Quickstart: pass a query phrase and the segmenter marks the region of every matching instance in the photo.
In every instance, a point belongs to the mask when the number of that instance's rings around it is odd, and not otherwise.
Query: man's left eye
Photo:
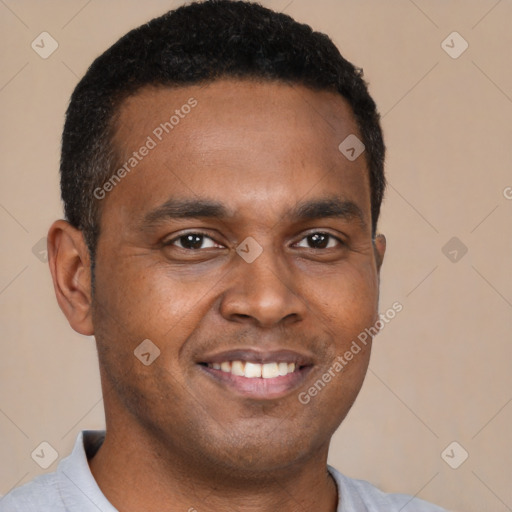
[[[338,238],[328,233],[322,232],[315,232],[317,233],[312,233],[303,238],[299,244],[305,239],[307,245],[309,243],[314,246],[306,248],[321,249],[332,248],[338,245],[344,245],[344,243]],[[301,246],[304,247],[304,245]]]

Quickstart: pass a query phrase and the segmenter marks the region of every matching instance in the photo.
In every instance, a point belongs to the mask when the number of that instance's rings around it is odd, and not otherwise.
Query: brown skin
[[[123,104],[115,145],[122,149],[121,164],[142,145],[151,132],[193,96],[199,103],[102,201],[101,231],[96,260],[96,293],[92,298],[90,261],[81,233],[64,221],[55,222],[48,233],[50,265],[59,303],[74,330],[97,338],[107,425],[106,441],[89,465],[104,495],[122,512],[175,510],[264,512],[308,510],[335,512],[337,488],[325,469],[331,436],[349,411],[361,387],[371,353],[368,345],[307,405],[299,403],[298,394],[312,386],[350,346],[359,333],[378,319],[379,271],[385,251],[385,239],[381,234],[372,242],[369,179],[364,155],[351,162],[338,151],[338,144],[351,133],[359,133],[350,108],[340,95],[277,83],[223,80],[208,85],[179,88],[145,88]],[[208,376],[196,363],[206,354],[236,348],[296,350],[314,357],[314,366],[301,386],[278,399],[255,400],[237,394]],[[143,230],[143,216],[171,198],[214,199],[236,212],[233,218],[168,219]],[[284,215],[299,202],[328,196],[353,202],[361,209],[363,223],[354,217],[299,220]],[[235,252],[237,245],[250,235],[264,248],[262,254],[250,265]],[[161,349],[160,357],[146,367],[132,353],[144,339],[149,339]],[[177,236],[198,231],[207,235],[198,249],[191,249]],[[316,245],[306,235],[330,233],[329,245]]]

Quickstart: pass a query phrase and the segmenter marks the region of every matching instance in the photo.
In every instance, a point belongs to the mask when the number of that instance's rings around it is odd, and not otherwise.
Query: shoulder
[[[89,469],[87,454],[92,454],[97,450],[105,435],[105,431],[81,431],[77,436],[74,447],[70,455],[60,461],[55,471],[37,476],[31,481],[10,491],[7,495],[0,499],[0,512],[47,512],[92,511],[115,512],[114,508],[103,495]]]
[[[404,494],[385,493],[367,481],[350,478],[342,474],[333,467],[328,466],[329,471],[337,483],[340,499],[338,507],[338,512],[348,512],[352,510],[364,510],[369,512],[447,512],[445,509],[410,495]]]
[[[0,499],[0,512],[43,512],[47,511],[58,512],[64,512],[64,508],[61,508],[59,504],[62,503],[59,493],[55,473],[46,474],[38,476],[31,481],[10,491],[7,495]]]

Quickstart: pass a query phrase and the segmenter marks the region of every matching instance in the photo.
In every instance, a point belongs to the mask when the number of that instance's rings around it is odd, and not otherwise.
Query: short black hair
[[[364,144],[371,191],[372,235],[375,233],[385,186],[384,167],[385,146],[375,103],[369,94],[362,70],[344,59],[328,35],[314,31],[309,25],[299,23],[289,16],[271,10],[253,2],[229,0],[208,0],[179,7],[127,33],[93,62],[74,90],[67,111],[63,133],[60,168],[62,197],[66,219],[74,227],[82,230],[91,258],[93,267],[99,231],[101,204],[94,194],[112,175],[119,162],[113,140],[121,102],[145,86],[181,86],[203,84],[221,78],[252,79],[304,85],[315,90],[338,92],[351,107]]]

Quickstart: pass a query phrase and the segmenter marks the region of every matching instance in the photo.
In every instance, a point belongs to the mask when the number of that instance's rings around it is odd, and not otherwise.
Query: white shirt
[[[54,472],[38,476],[28,483],[14,489],[0,500],[0,512],[118,512],[102,493],[89,468],[88,461],[98,449],[104,439],[105,431],[83,431],[78,434],[72,453],[61,461]],[[384,493],[366,481],[348,478],[329,465],[327,467],[337,483],[339,499],[337,512],[447,512],[446,510],[409,495]]]

